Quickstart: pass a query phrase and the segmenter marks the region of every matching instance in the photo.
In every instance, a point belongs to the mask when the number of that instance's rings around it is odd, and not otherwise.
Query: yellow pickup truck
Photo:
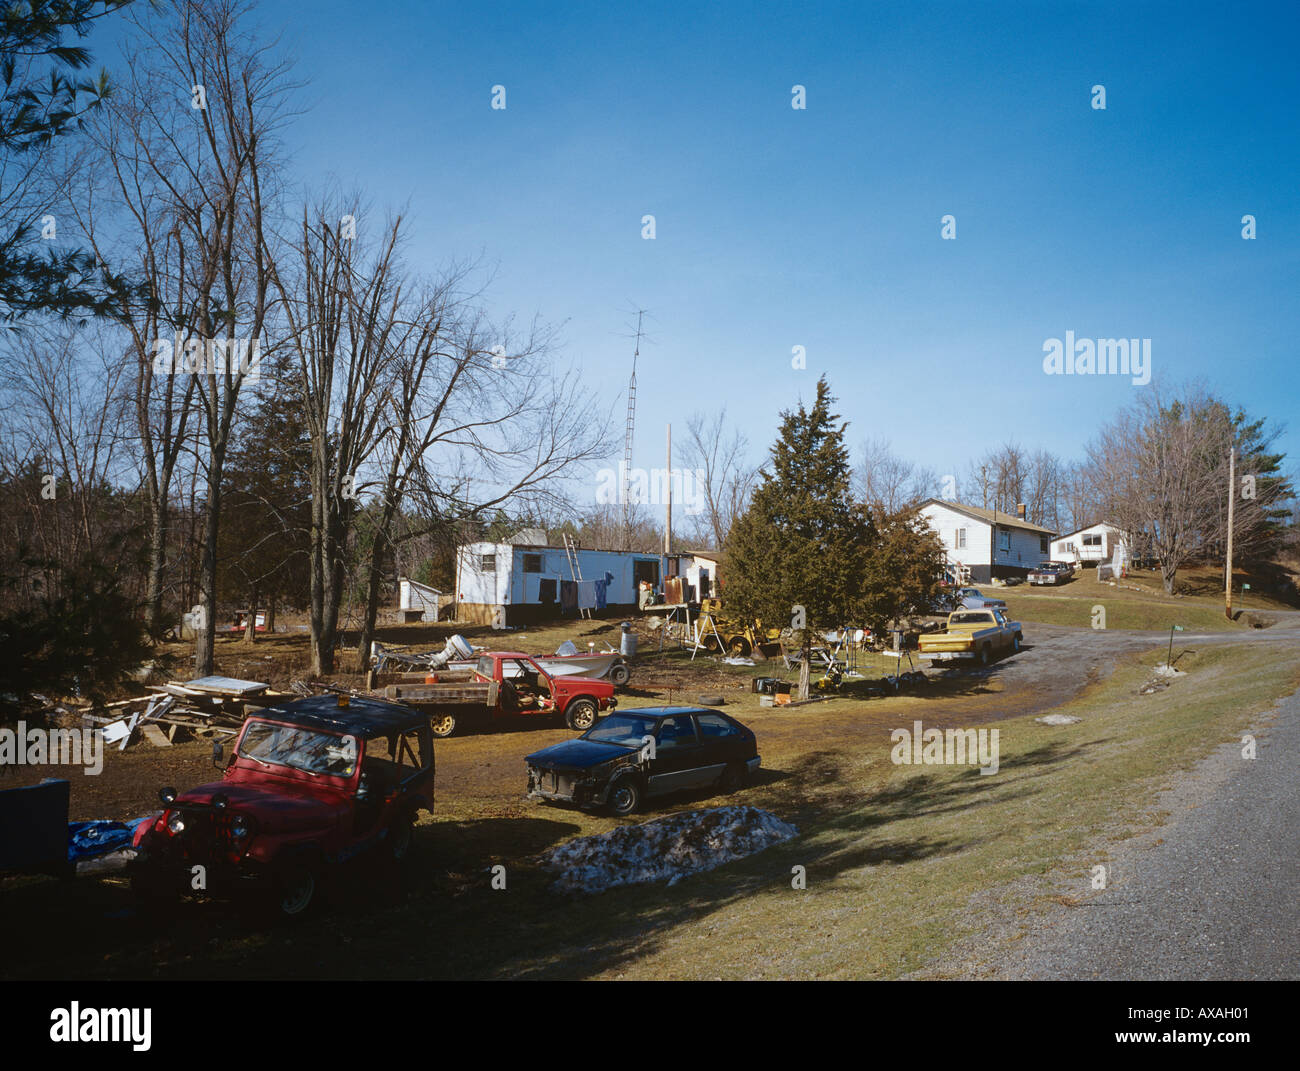
[[[1019,622],[1008,621],[1002,610],[994,608],[979,609],[963,609],[952,612],[949,616],[946,631],[939,633],[922,634],[919,639],[920,657],[936,662],[967,660],[974,660],[984,667],[1000,654],[1018,651],[1022,640],[1022,629]]]

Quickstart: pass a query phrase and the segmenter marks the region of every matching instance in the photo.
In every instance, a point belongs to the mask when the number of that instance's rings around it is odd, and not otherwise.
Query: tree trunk
[[[256,629],[257,609],[259,597],[258,584],[254,582],[250,585],[249,594],[249,612],[245,630],[245,641],[251,643],[256,643]]]
[[[163,586],[166,563],[166,506],[159,502],[151,501],[148,574],[146,602],[146,626],[151,636],[157,635],[162,623]]]
[[[204,532],[200,578],[201,601],[206,605],[206,628],[198,634],[196,645],[195,672],[198,677],[211,675],[214,671],[214,634],[217,609],[217,540],[219,528],[220,494],[220,459],[216,458],[212,465],[207,490],[207,501],[205,505]]]
[[[276,614],[277,594],[273,591],[269,598],[266,621],[266,630],[269,636],[275,633],[275,620]]]
[[[798,700],[806,700],[810,698],[810,670],[811,648],[810,640],[806,631],[802,651],[798,688]]]

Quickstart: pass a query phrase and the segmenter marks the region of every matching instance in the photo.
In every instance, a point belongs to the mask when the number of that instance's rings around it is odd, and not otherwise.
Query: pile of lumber
[[[121,751],[141,736],[156,746],[171,746],[182,732],[203,737],[233,736],[238,733],[248,713],[297,697],[294,692],[273,692],[269,684],[217,676],[210,676],[184,682],[174,681],[150,687],[145,695],[112,703],[82,715],[83,721],[104,728],[105,743],[117,743]]]

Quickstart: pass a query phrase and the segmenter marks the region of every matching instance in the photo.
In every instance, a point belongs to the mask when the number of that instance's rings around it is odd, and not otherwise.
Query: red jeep
[[[285,917],[300,915],[311,906],[322,877],[352,857],[402,862],[410,850],[413,826],[421,808],[432,811],[434,770],[432,740],[427,717],[406,707],[370,698],[328,695],[304,698],[259,712],[246,720],[220,781],[199,786],[179,795],[169,787],[159,793],[166,808],[155,822],[142,825],[134,838],[137,855],[131,867],[132,887],[147,900],[191,894],[228,898],[251,892]]]

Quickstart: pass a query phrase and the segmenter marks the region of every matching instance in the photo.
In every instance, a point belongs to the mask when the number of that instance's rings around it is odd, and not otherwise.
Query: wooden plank
[[[125,734],[119,747],[119,751],[124,751],[130,742],[136,727],[140,719],[140,714],[133,714],[127,724]]]
[[[168,747],[172,746],[170,740],[157,725],[150,723],[145,723],[140,726],[141,734],[151,743],[158,747]]]

